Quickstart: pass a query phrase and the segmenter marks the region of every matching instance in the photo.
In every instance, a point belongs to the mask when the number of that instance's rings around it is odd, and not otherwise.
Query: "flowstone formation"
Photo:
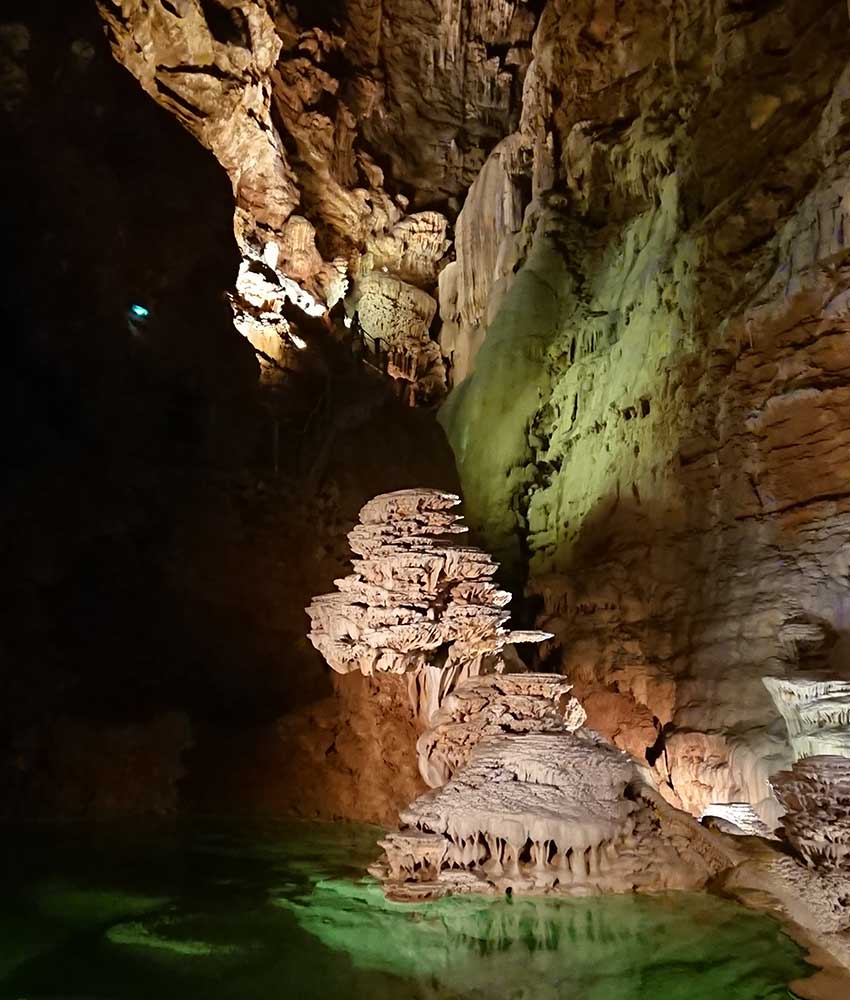
[[[401,812],[401,829],[381,841],[385,857],[369,870],[383,881],[388,897],[400,900],[430,899],[453,893],[482,892],[561,893],[571,895],[700,887],[735,857],[690,817],[669,807],[646,784],[634,760],[597,734],[582,727],[585,715],[574,698],[567,697],[571,686],[557,675],[523,674],[465,680],[437,714],[435,728],[420,739],[420,769],[431,785],[441,785]]]
[[[795,676],[791,677],[764,677],[763,681],[784,721],[795,760],[817,756],[850,757],[850,682],[833,678]]]
[[[549,638],[549,633],[506,630],[509,613],[504,609],[512,596],[491,581],[498,564],[479,548],[455,544],[449,537],[467,530],[453,509],[461,502],[456,495],[431,489],[415,489],[383,494],[368,502],[360,511],[360,522],[348,535],[351,548],[360,558],[352,561],[353,574],[335,581],[339,591],[316,597],[307,609],[311,622],[310,641],[338,674],[358,671],[367,676],[383,673],[408,674],[411,700],[426,725],[453,687],[463,678],[504,670],[508,644],[516,642],[539,642]]]
[[[437,788],[445,784],[459,768],[465,764],[471,752],[484,737],[514,734],[542,733],[578,729],[586,721],[586,713],[577,700],[569,695],[572,685],[556,675],[532,673],[503,673],[476,677],[458,686],[445,700],[431,721],[431,728],[421,736],[417,744],[420,774],[431,788]]]
[[[765,802],[770,774],[788,763],[761,676],[824,664],[847,681],[846,659],[829,639],[846,635],[850,468],[844,458],[850,433],[848,303],[850,22],[842,0],[782,0],[776,3],[605,4],[548,0],[539,19],[524,84],[520,127],[496,145],[468,193],[455,227],[456,258],[440,275],[441,340],[458,377],[440,416],[456,455],[470,525],[486,548],[544,604],[539,626],[555,633],[548,659],[573,680],[593,726],[639,757],[654,745],[653,768],[668,800],[698,816],[711,803]]]

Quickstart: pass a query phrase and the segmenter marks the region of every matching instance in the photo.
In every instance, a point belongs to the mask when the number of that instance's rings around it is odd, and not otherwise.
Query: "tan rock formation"
[[[434,732],[420,740],[420,768],[430,784],[447,777],[444,785],[422,796],[401,813],[401,830],[380,842],[386,856],[371,869],[384,883],[389,897],[399,899],[433,898],[448,893],[479,891],[557,892],[567,894],[697,887],[735,859],[690,817],[669,807],[648,788],[641,794],[642,780],[633,759],[590,730],[581,729],[582,711],[574,699],[565,699],[570,687],[551,674],[466,679],[441,709]],[[422,767],[423,749],[431,749]]]
[[[346,292],[345,275],[389,272],[396,278],[434,292],[440,264],[450,244],[445,214],[432,208],[405,216],[412,186],[416,204],[451,208],[481,167],[490,148],[518,123],[520,87],[528,64],[535,16],[523,2],[507,0],[495,6],[475,0],[448,0],[435,6],[424,2],[351,3],[330,22],[323,13],[273,7],[261,0],[153,0],[104,0],[99,4],[116,58],[217,157],[232,181],[235,203],[235,231],[243,262],[233,302],[237,328],[248,338],[265,368],[286,369],[291,330],[282,310],[286,300],[314,316],[325,312]],[[394,346],[396,376],[410,380],[424,345],[404,334]],[[433,381],[443,379],[438,347],[429,347],[423,396],[433,395]],[[272,286],[259,308],[253,300],[257,272]]]
[[[461,502],[456,495],[422,488],[380,495],[365,505],[360,513],[360,523],[348,534],[351,547],[361,558],[352,561],[353,574],[337,581],[338,592],[317,597],[306,610],[311,620],[310,641],[338,674],[359,671],[366,676],[382,672],[410,674],[411,699],[426,724],[455,684],[462,678],[505,669],[502,654],[508,644],[515,641],[539,642],[549,637],[548,633],[507,631],[509,593],[499,590],[491,579],[497,567],[489,555],[476,548],[454,545],[444,537],[467,530],[451,510]]]
[[[763,681],[785,722],[795,761],[806,757],[821,756],[850,757],[850,681],[808,677],[764,677]]]
[[[419,399],[426,401],[441,397],[445,388],[445,371],[439,346],[430,336],[429,330],[437,309],[437,301],[425,291],[382,272],[370,272],[358,281],[351,307],[356,310],[359,325],[373,349],[387,356],[387,372],[391,377],[409,385]]]
[[[798,760],[790,770],[781,772],[772,778],[773,789],[785,811],[782,820],[782,835],[809,866],[820,869],[850,871],[850,761],[845,757],[821,755]]]
[[[692,3],[674,13],[657,5],[546,4],[536,30],[516,142],[532,162],[520,176],[504,171],[504,183],[522,202],[520,232],[467,199],[456,236],[458,260],[443,277],[448,319],[446,350],[475,361],[440,413],[458,460],[469,523],[486,545],[545,605],[538,624],[557,634],[546,659],[575,684],[594,724],[636,753],[650,753],[664,794],[697,815],[711,803],[748,802],[770,816],[769,775],[791,763],[761,676],[822,667],[846,682],[848,493],[846,381],[850,365],[845,234],[850,153],[845,136],[850,46],[845,4],[788,2],[744,14]],[[503,142],[477,183],[502,170]],[[458,302],[478,302],[467,323]]]
[[[447,783],[454,773],[465,764],[472,750],[484,737],[509,734],[545,733],[555,731],[573,731],[582,726],[587,716],[578,700],[568,696],[572,686],[556,675],[527,673],[503,673],[471,678],[449,694],[431,720],[431,728],[421,736],[417,744],[420,774],[430,787],[437,788]]]
[[[366,252],[360,262],[361,270],[388,271],[403,281],[424,288],[433,288],[437,282],[443,260],[452,243],[448,236],[448,222],[444,215],[434,211],[425,211],[406,216],[387,233],[374,236],[366,241]]]

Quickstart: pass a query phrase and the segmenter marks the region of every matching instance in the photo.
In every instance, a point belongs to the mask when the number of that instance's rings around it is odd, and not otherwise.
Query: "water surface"
[[[788,997],[787,983],[810,972],[800,950],[771,918],[705,894],[672,894],[656,897],[619,896],[574,900],[455,898],[413,906],[389,903],[363,871],[375,854],[376,828],[346,824],[278,824],[261,827],[182,828],[168,832],[139,829],[39,831],[3,835],[3,893],[0,899],[0,998],[199,1000],[458,1000],[769,1000]]]

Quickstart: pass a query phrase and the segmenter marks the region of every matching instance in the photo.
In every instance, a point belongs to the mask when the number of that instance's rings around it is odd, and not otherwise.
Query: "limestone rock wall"
[[[114,54],[148,92],[210,150],[230,177],[235,203],[234,229],[243,260],[232,299],[237,328],[250,341],[266,371],[290,368],[289,349],[297,344],[287,303],[315,317],[330,309],[375,268],[423,287],[433,315],[438,264],[451,243],[446,240],[446,213],[454,218],[460,198],[480,170],[491,148],[518,125],[522,84],[530,59],[536,12],[522,0],[441,0],[436,4],[418,0],[362,0],[311,10],[264,0],[102,0],[98,4]],[[431,260],[411,268],[410,254],[389,252],[386,243],[432,232]],[[432,348],[429,368],[441,366],[438,349]]]
[[[697,813],[711,803],[750,802],[773,820],[767,777],[792,761],[780,719],[759,679],[826,667],[837,678],[848,678],[850,467],[847,210],[850,167],[850,25],[844,0],[679,0],[548,0],[544,3],[467,0],[357,0],[309,13],[262,0],[100,0],[114,52],[150,93],[211,149],[231,177],[241,262],[234,299],[238,324],[266,365],[291,367],[291,306],[319,316],[341,299],[368,336],[394,340],[393,376],[428,383],[420,398],[437,398],[446,375],[455,388],[440,414],[458,463],[467,516],[478,542],[504,565],[506,584],[526,587],[543,627],[555,633],[547,665],[567,673],[594,726],[652,763],[669,799]]]
[[[838,678],[850,676],[847,654],[850,469],[846,462],[850,351],[846,222],[850,155],[846,119],[850,26],[844,3],[788,1],[780,4],[667,5],[548,2],[540,18],[525,86],[521,128],[513,140],[529,159],[525,182],[504,183],[525,208],[523,225],[477,207],[474,185],[458,226],[474,230],[444,286],[450,348],[472,359],[440,415],[455,449],[470,526],[539,600],[540,626],[556,633],[548,661],[573,679],[593,725],[654,764],[667,796],[695,812],[712,802],[748,801],[769,813],[767,775],[791,760],[780,721],[759,678],[827,665]],[[476,185],[502,167],[490,160]],[[470,277],[479,261],[488,272]]]

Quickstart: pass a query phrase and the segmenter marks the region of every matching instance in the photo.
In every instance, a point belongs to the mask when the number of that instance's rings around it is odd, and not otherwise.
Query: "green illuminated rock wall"
[[[760,679],[763,674],[814,667],[850,675],[850,559],[850,466],[842,459],[850,436],[850,328],[847,321],[850,257],[847,241],[849,39],[844,5],[788,3],[717,18],[701,7],[688,23],[665,24],[656,10],[628,4],[612,22],[585,24],[567,4],[550,3],[541,21],[526,85],[522,131],[530,165],[523,227],[479,237],[478,246],[502,240],[490,282],[491,308],[463,315],[464,290],[452,287],[451,342],[462,357],[472,357],[471,372],[452,392],[440,415],[456,456],[468,519],[482,543],[505,561],[506,582],[538,597],[538,623],[556,634],[547,664],[571,676],[593,724],[640,757],[648,752],[671,799],[696,812],[712,801],[752,801],[771,814],[767,777],[787,759],[788,745]],[[465,230],[496,225],[475,190],[461,212]],[[581,45],[582,30],[596,36],[598,50]],[[504,184],[523,191],[520,177],[505,173]],[[473,267],[459,258],[460,282]]]

